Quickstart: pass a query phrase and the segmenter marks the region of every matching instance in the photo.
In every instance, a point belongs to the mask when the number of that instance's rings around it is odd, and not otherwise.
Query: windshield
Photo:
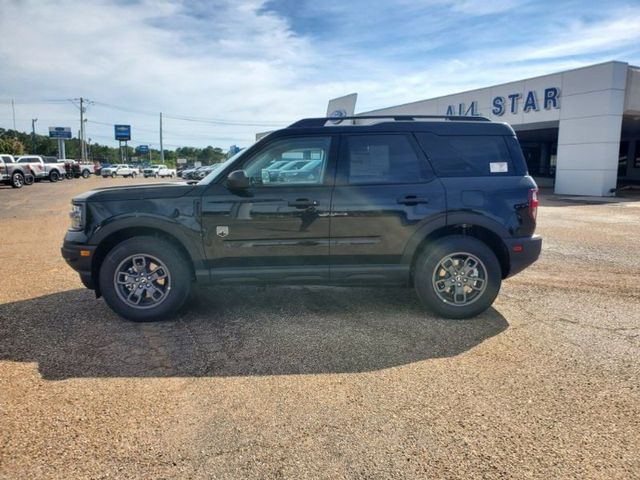
[[[213,170],[206,176],[198,182],[198,185],[207,185],[212,182],[216,180],[219,174],[223,171],[232,163],[249,149],[242,149],[234,155],[225,161],[219,164],[214,166]]]

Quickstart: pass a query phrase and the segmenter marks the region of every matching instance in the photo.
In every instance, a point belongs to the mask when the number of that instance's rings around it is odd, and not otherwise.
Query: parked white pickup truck
[[[22,164],[28,164],[36,179],[36,180],[49,179],[52,183],[64,178],[66,173],[65,166],[65,161],[53,157],[34,155],[24,155],[17,158],[17,163]]]
[[[136,177],[139,172],[139,168],[124,164],[117,164],[110,167],[104,168],[100,171],[103,178],[110,177],[115,178],[116,176],[131,177]]]
[[[162,177],[160,178],[168,177],[172,178],[177,175],[175,169],[171,169],[163,165],[152,165],[147,167],[143,170],[143,174],[145,178],[150,177]]]
[[[14,188],[20,188],[25,185],[30,185],[34,182],[34,177],[31,172],[30,166],[16,163],[14,157],[8,154],[0,154],[0,184],[5,184],[10,185]]]

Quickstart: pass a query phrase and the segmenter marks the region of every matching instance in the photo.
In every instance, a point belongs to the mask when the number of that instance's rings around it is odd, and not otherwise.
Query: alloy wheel
[[[448,255],[441,259],[434,270],[432,280],[434,290],[439,299],[448,304],[456,306],[467,306],[479,299],[486,290],[488,277],[486,268],[480,259],[470,253],[462,252],[457,252]]]
[[[113,281],[117,295],[128,306],[139,309],[146,309],[155,307],[165,301],[171,289],[171,277],[168,268],[157,258],[147,254],[140,253],[128,256],[116,268]]]

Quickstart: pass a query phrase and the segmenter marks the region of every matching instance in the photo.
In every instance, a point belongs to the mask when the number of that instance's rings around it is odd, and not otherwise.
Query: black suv
[[[304,119],[273,133],[227,160],[197,184],[174,183],[108,188],[88,192],[72,200],[71,225],[61,250],[65,260],[79,273],[84,285],[102,295],[113,310],[129,320],[150,321],[168,317],[185,303],[194,282],[217,285],[258,284],[318,284],[368,286],[412,286],[426,307],[447,318],[469,318],[487,309],[497,296],[502,280],[517,273],[538,259],[542,239],[534,234],[538,204],[536,184],[529,175],[515,132],[506,124],[493,123],[484,118],[404,116],[388,117],[357,117]],[[268,168],[277,164],[281,175]]]

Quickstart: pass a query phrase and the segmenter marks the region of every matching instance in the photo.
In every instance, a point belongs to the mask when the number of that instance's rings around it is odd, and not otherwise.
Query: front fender
[[[200,220],[195,205],[196,200],[189,198],[185,198],[177,202],[150,200],[136,201],[136,209],[131,211],[131,202],[120,202],[88,203],[88,215],[91,219],[90,224],[95,225],[87,234],[87,244],[98,246],[110,236],[127,229],[151,229],[159,231],[179,241],[186,250],[194,263],[194,269],[197,271],[204,268],[204,251],[202,243]],[[120,213],[116,212],[121,209]]]

